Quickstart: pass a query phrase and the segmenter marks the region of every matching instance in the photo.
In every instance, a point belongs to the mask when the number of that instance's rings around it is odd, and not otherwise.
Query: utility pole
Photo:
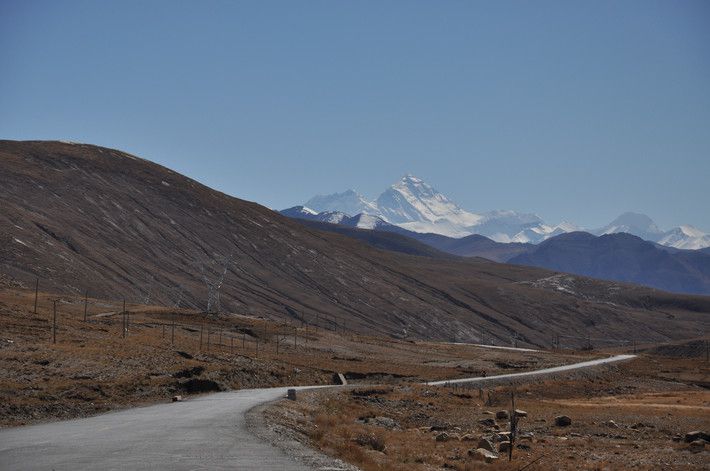
[[[56,344],[56,340],[57,320],[57,312],[56,305],[57,301],[55,299],[53,302],[53,344]]]
[[[34,308],[34,312],[35,316],[37,314],[38,296],[38,288],[39,280],[37,277],[36,279],[35,293]]]
[[[85,294],[84,313],[84,322],[88,321],[87,320],[88,302],[88,290],[86,290]]]

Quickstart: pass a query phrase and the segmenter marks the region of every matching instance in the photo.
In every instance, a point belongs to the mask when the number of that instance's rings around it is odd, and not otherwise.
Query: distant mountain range
[[[430,233],[423,234],[407,230],[368,215],[360,215],[352,217],[340,217],[338,213],[317,213],[300,206],[281,211],[283,215],[303,220],[312,227],[349,236],[381,249],[422,256],[441,257],[446,254],[467,257],[480,257],[499,262],[532,266],[603,279],[636,283],[664,290],[685,293],[710,295],[710,248],[699,250],[685,250],[661,245],[624,232],[597,236],[584,232],[573,232],[557,235],[538,244],[522,243],[501,243],[477,234],[456,238]]]
[[[312,213],[308,219],[334,223],[350,218],[348,225],[357,220],[354,227],[373,229],[384,224],[394,225],[412,232],[438,234],[450,237],[460,238],[475,234],[486,236],[493,241],[505,243],[539,243],[557,235],[582,230],[579,226],[569,222],[552,225],[546,224],[538,215],[507,210],[496,210],[478,214],[465,210],[422,180],[412,175],[407,175],[384,191],[375,201],[370,201],[353,190],[327,195],[319,195],[312,198],[303,205],[301,211]],[[602,228],[587,231],[592,234],[601,235],[616,233],[629,233],[658,244],[681,249],[697,249],[710,247],[710,235],[692,226],[686,225],[663,231],[646,215],[626,212]]]
[[[627,233],[617,233],[598,236],[583,232],[574,232],[554,237],[530,248],[525,252],[508,259],[508,263],[541,267],[564,272],[604,279],[636,283],[669,291],[699,294],[710,294],[710,254],[702,251],[669,249]]]

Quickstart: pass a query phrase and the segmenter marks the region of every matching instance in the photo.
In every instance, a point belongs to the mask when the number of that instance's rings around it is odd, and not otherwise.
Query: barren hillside
[[[205,308],[207,289],[202,276],[214,281],[226,265],[221,301],[223,310],[272,318],[296,318],[312,324],[339,325],[362,332],[461,341],[509,343],[514,333],[522,344],[549,345],[554,334],[564,335],[569,344],[583,345],[584,339],[647,340],[693,337],[710,326],[710,298],[674,295],[635,286],[556,274],[545,270],[499,264],[479,259],[440,259],[381,251],[346,237],[309,228],[258,205],[225,195],[156,164],[119,151],[89,145],[38,141],[26,142],[0,141],[0,272],[5,283],[32,287],[37,276],[44,289],[76,294],[89,290],[93,295],[137,302]]]

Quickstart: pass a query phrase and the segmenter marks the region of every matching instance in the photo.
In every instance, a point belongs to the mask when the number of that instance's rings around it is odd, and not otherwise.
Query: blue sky
[[[710,1],[441,1],[304,1],[300,2],[66,1],[0,1],[0,137],[12,139],[66,139],[119,148],[158,162],[229,194],[280,209],[303,202],[314,194],[354,189],[372,197],[406,173],[417,174],[469,210],[508,209],[535,212],[551,223],[566,219],[590,227],[601,226],[626,209],[646,212],[662,227],[688,223],[710,230]]]

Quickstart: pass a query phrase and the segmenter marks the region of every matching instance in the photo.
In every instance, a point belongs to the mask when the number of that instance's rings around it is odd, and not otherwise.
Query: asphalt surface
[[[162,404],[109,413],[88,418],[0,430],[0,470],[216,470],[305,471],[309,468],[250,433],[246,426],[245,413],[252,408],[285,396],[287,388],[243,390],[202,396],[183,402]],[[618,355],[613,357],[529,372],[434,382],[428,384],[470,383],[562,372],[630,359],[634,355]]]
[[[522,377],[538,376],[543,375],[570,371],[578,369],[592,367],[605,364],[628,360],[633,358],[637,355],[617,355],[615,356],[577,363],[555,367],[532,371],[482,377],[467,378],[463,378],[452,380],[446,380],[426,383],[432,385],[460,384],[465,383],[485,383],[483,382],[505,379],[516,379]]]
[[[246,429],[245,413],[253,407],[285,396],[287,387],[245,390],[207,395],[186,401],[131,409],[80,419],[0,430],[0,470],[252,470],[305,471],[309,469],[278,449],[259,439]]]

